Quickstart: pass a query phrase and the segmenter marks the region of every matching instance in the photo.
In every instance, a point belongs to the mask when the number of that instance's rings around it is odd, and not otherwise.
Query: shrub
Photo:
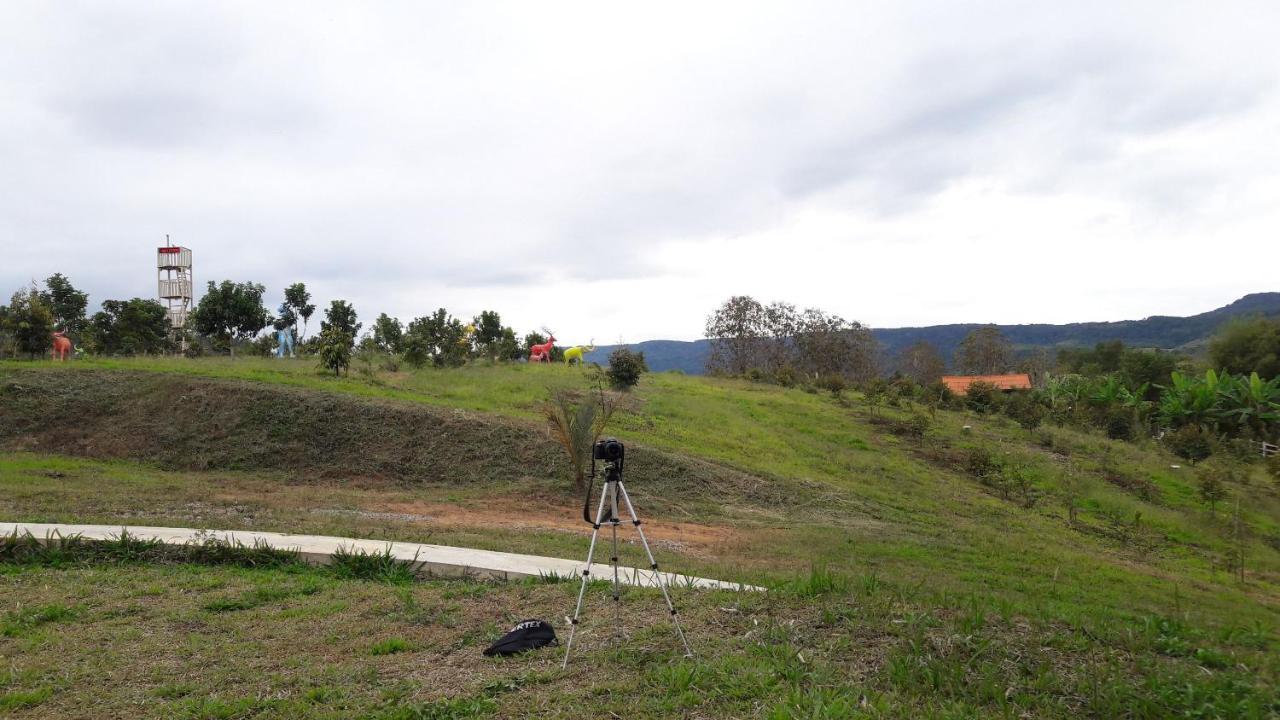
[[[1022,427],[1029,432],[1039,427],[1047,411],[1030,393],[1019,392],[1011,396],[1005,406],[1005,413]]]
[[[1134,439],[1134,422],[1133,413],[1123,408],[1113,408],[1105,415],[1103,423],[1107,437],[1111,439],[1128,441]]]
[[[612,387],[618,390],[627,390],[635,386],[639,381],[641,374],[648,371],[643,352],[634,352],[627,348],[619,348],[609,355],[609,366],[606,375]]]
[[[915,413],[908,418],[901,420],[889,420],[885,422],[890,432],[895,435],[919,439],[925,436],[931,425],[931,421],[926,415]]]
[[[998,475],[1004,466],[1000,458],[987,448],[982,446],[978,446],[969,449],[965,459],[965,470],[970,474],[979,479],[988,478]]]
[[[352,353],[352,337],[336,327],[331,327],[321,332],[319,352],[321,363],[323,367],[334,372],[335,376],[348,369],[350,364]]]
[[[839,398],[847,387],[846,381],[842,376],[835,374],[822,376],[818,382],[819,387],[830,392],[833,398]]]
[[[989,413],[998,410],[1003,401],[999,391],[993,384],[982,382],[975,382],[968,387],[964,400],[968,409],[981,414]]]
[[[1163,442],[1177,456],[1193,463],[1206,459],[1213,453],[1214,443],[1211,435],[1196,425],[1188,425],[1164,436]]]

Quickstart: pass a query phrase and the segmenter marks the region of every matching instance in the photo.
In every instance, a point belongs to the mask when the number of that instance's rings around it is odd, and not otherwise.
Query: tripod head
[[[616,493],[616,483],[621,482],[625,456],[625,446],[615,438],[607,438],[598,441],[594,444],[592,453],[591,470],[584,500],[583,515],[584,522],[592,525],[596,524],[590,515],[591,496],[596,475],[596,461],[601,460],[604,465],[604,492],[612,490]],[[610,513],[609,521],[616,520],[616,511]],[[616,506],[616,502],[610,506]]]

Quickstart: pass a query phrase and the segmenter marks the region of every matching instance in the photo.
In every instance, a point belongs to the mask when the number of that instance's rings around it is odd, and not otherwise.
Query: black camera
[[[620,441],[615,438],[607,438],[596,442],[593,448],[593,460],[598,460],[612,463],[616,463],[622,461],[624,456],[624,446]]]

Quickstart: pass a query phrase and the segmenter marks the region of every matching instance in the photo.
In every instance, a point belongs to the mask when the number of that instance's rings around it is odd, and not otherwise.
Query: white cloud
[[[152,251],[166,233],[195,250],[196,278],[263,281],[274,299],[288,282],[306,281],[318,299],[351,299],[365,320],[384,310],[407,320],[442,305],[463,316],[494,307],[521,331],[548,324],[567,340],[698,336],[705,315],[728,294],[747,293],[826,308],[878,326],[966,321],[1053,322],[1198,312],[1274,285],[1280,180],[1278,60],[1270,33],[1280,16],[1275,4],[1079,3],[1047,9],[1019,3],[913,3],[863,9],[843,4],[354,4],[305,2],[113,5],[12,4],[0,7],[0,290],[62,271],[98,299],[153,293]]]

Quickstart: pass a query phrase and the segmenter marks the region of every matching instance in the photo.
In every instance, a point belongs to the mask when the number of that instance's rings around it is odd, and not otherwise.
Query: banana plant
[[[1280,421],[1280,377],[1264,382],[1255,371],[1248,378],[1225,376],[1219,387],[1219,417],[1258,438],[1267,438]]]
[[[1177,372],[1171,373],[1171,382],[1169,386],[1161,386],[1163,391],[1159,402],[1158,413],[1162,421],[1171,426],[1197,425],[1207,429],[1215,429],[1217,425],[1218,393],[1220,382],[1219,376],[1210,368],[1202,379],[1195,379]]]

